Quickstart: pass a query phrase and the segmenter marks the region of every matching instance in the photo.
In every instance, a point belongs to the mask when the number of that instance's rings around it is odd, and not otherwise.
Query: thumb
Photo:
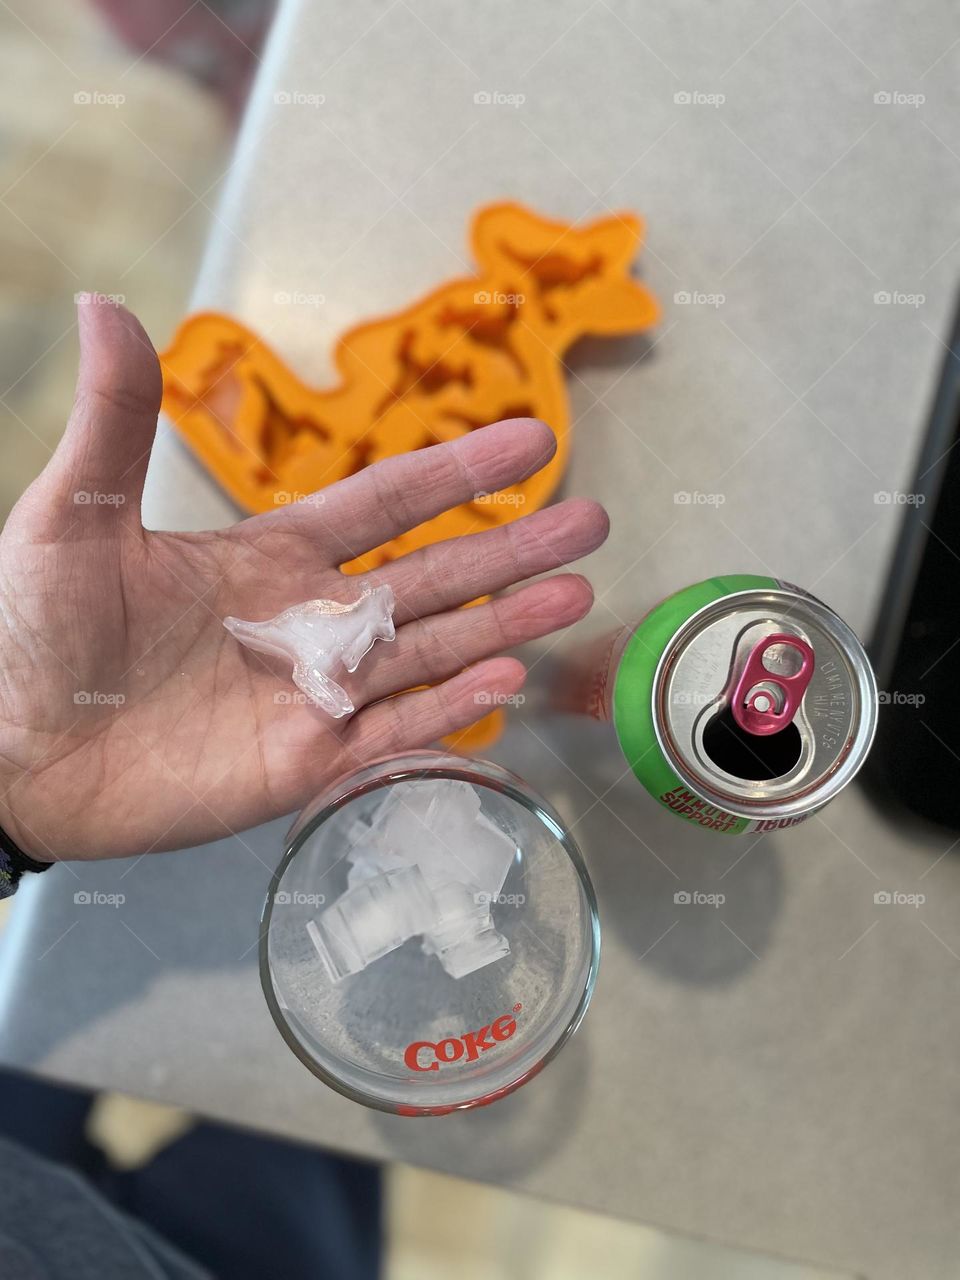
[[[160,365],[155,349],[139,321],[123,307],[96,295],[80,294],[77,305],[80,352],[79,371],[73,409],[59,445],[31,495],[59,523],[72,523],[83,510],[112,518],[120,508],[132,508],[137,522],[144,478],[156,429],[162,391]],[[37,514],[37,503],[30,505]]]

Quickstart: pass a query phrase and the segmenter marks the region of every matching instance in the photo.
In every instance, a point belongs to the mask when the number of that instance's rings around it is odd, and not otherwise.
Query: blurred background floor
[[[245,36],[233,36],[221,17],[204,5],[232,78],[205,75],[207,86],[154,56],[157,49],[203,71],[204,57],[191,57],[192,4],[157,31],[158,6],[143,12],[149,55],[124,47],[95,7],[59,0],[13,0],[0,6],[0,311],[0,519],[46,463],[58,439],[71,403],[77,356],[74,294],[86,290],[117,296],[139,315],[157,346],[165,343],[185,310],[222,178],[230,162],[235,115],[245,73],[257,60],[252,35],[270,5],[226,5],[244,10]],[[729,1251],[408,1167],[388,1170],[388,1280],[485,1280],[503,1276],[660,1280],[817,1280],[827,1273]],[[97,1135],[123,1162],[141,1160],[192,1123],[181,1113],[110,1094],[97,1107]]]
[[[75,293],[93,291],[125,297],[157,344],[165,342],[183,311],[202,250],[219,174],[229,163],[233,126],[223,101],[176,70],[123,48],[92,6],[56,0],[17,0],[0,6],[0,251],[4,265],[0,297],[0,514],[4,515],[51,455],[70,407],[76,370]]]

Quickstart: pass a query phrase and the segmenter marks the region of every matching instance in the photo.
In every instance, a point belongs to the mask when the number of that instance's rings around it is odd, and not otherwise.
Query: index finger
[[[341,563],[374,548],[481,493],[491,493],[524,480],[547,464],[556,452],[556,438],[548,426],[537,419],[517,418],[474,429],[457,439],[382,460],[323,490],[323,503],[303,502],[259,518],[277,529],[314,537],[331,555],[331,563]]]

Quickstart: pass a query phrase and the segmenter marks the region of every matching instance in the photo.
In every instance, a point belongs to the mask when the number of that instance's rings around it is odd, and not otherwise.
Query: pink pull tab
[[[779,732],[793,721],[813,674],[815,659],[811,646],[795,635],[775,634],[766,637],[753,648],[734,689],[730,702],[733,715],[740,728],[753,735],[764,736]],[[794,651],[800,660],[800,668],[790,675],[771,670],[764,664],[764,656],[774,646],[784,646]]]

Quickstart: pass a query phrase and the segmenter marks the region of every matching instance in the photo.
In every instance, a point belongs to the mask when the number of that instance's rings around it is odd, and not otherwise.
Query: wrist
[[[22,854],[27,860],[46,865],[56,860],[55,856],[16,814],[9,794],[15,782],[5,772],[0,774],[0,833],[0,843],[9,850],[11,846]]]
[[[24,847],[23,826],[12,814],[5,797],[0,803],[0,899],[8,898],[15,893],[23,874],[28,872],[35,873],[47,870],[54,860],[48,851],[45,859],[34,857],[31,851]]]

